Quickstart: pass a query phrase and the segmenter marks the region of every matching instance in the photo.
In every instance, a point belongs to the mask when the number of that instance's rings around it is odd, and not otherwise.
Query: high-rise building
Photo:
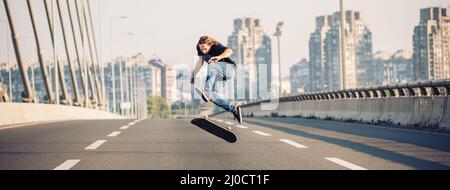
[[[390,60],[391,56],[392,55],[387,52],[383,51],[377,51],[373,56],[373,68],[372,70],[373,72],[372,76],[373,76],[371,85],[381,85],[386,81],[392,81],[393,79],[394,72],[394,68],[392,64],[390,64]]]
[[[346,40],[344,44],[345,52],[345,69],[346,79],[345,84],[346,88],[355,88],[361,86],[365,86],[369,84],[371,80],[373,71],[372,70],[373,57],[372,50],[372,34],[366,26],[360,12],[354,11],[346,11],[345,16],[345,30]],[[325,46],[325,90],[336,90],[342,88],[340,81],[341,81],[340,62],[340,13],[338,12],[333,14],[333,21],[330,30],[326,33]]]
[[[235,99],[248,101],[268,98],[270,92],[272,77],[271,38],[264,34],[263,28],[259,19],[249,18],[240,18],[234,20],[234,29],[232,33],[228,38],[228,47],[231,48],[234,52],[231,58],[236,61],[238,65],[237,74],[232,87],[234,92],[230,92]]]
[[[391,81],[388,82],[390,83],[401,83],[412,82],[414,81],[413,72],[413,64],[412,55],[411,51],[403,50],[399,50],[390,57],[389,64],[393,67],[395,72],[393,73],[392,77],[390,77]]]
[[[165,85],[166,83],[165,90],[165,95],[166,101],[170,104],[176,102],[177,97],[176,99],[177,94],[176,89],[176,70],[169,66],[167,66],[166,71],[166,76],[165,81],[166,79]]]
[[[341,88],[340,42],[340,13],[336,11],[333,15],[316,17],[316,28],[315,32],[311,34],[309,43],[310,51],[310,73],[311,77],[310,81],[311,91],[337,90]],[[365,24],[360,12],[354,11],[346,11],[345,14],[345,47],[345,58],[346,88],[355,88],[359,86],[364,86],[370,83],[372,78],[373,69],[372,40],[372,34]]]
[[[192,101],[192,94],[191,96],[192,89],[190,81],[191,71],[189,68],[176,68],[176,99],[174,100],[179,101],[184,103]]]
[[[332,20],[332,15],[328,16],[320,16],[316,18],[316,28],[314,32],[310,35],[309,46],[309,52],[310,60],[309,71],[310,79],[309,83],[311,91],[315,92],[323,90],[325,81],[324,79],[325,75],[324,76],[325,70],[325,44],[324,46],[326,34],[329,30],[331,26]]]
[[[429,8],[420,9],[420,24],[415,27],[413,37],[413,57],[414,79],[418,81],[442,79],[446,79],[450,78],[450,8],[431,7]]]
[[[162,62],[161,59],[151,59],[147,62],[151,67],[150,78],[151,76],[151,94],[165,98],[167,103],[172,103],[176,100],[175,95],[176,97],[176,71]]]
[[[309,92],[310,80],[309,62],[305,59],[302,59],[302,60],[295,64],[290,68],[290,81],[291,93],[292,95],[306,93],[304,92]]]
[[[287,96],[291,94],[292,94],[291,86],[291,82],[290,77],[289,75],[282,75],[281,78],[281,85],[282,83],[281,90],[281,96]],[[279,88],[277,85],[276,88]]]
[[[391,84],[398,83],[404,83],[413,81],[413,70],[412,55],[411,51],[403,50],[399,50],[392,55],[386,52],[380,51],[376,52],[373,57],[374,59],[374,74],[373,85]]]

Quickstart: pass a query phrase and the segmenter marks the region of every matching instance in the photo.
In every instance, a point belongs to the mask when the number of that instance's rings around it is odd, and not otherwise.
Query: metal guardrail
[[[422,82],[406,83],[391,85],[386,85],[370,87],[365,87],[361,88],[340,90],[323,92],[311,93],[307,93],[299,95],[288,96],[279,98],[279,102],[290,102],[310,100],[322,100],[345,99],[361,99],[395,97],[412,97],[435,96],[450,96],[450,80],[443,80],[441,81],[430,81]],[[259,101],[252,102],[242,105],[242,107],[254,106],[264,102],[268,102],[271,100],[268,99]]]

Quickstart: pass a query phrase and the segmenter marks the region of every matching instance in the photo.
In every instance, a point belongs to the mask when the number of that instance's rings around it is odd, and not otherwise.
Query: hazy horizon
[[[212,0],[195,0],[187,1],[165,0],[131,0],[127,1],[119,0],[90,0],[93,13],[94,26],[97,34],[97,43],[103,63],[112,60],[111,51],[115,55],[123,55],[141,51],[146,55],[159,57],[166,63],[170,65],[179,64],[192,64],[196,54],[194,47],[199,35],[209,35],[215,37],[224,44],[227,44],[227,38],[232,32],[234,18],[251,17],[260,19],[267,35],[272,36],[278,21],[284,21],[283,34],[281,38],[281,47],[283,74],[287,74],[289,67],[304,58],[309,60],[308,45],[309,36],[315,30],[315,17],[323,15],[330,15],[339,10],[339,0],[302,1],[280,0],[249,0],[245,1],[233,0],[222,1]],[[373,53],[381,50],[393,53],[400,49],[412,50],[412,36],[414,27],[419,23],[419,9],[433,6],[450,7],[450,0],[373,0],[367,1],[345,0],[344,10],[360,11],[366,24],[373,35]],[[21,43],[23,57],[29,61],[37,61],[34,41],[25,0],[13,0],[11,6],[18,32],[22,36]],[[42,1],[32,1],[34,10],[39,24],[39,34],[43,43],[46,59],[50,58],[51,48]],[[9,27],[6,27],[6,17],[3,2],[0,7],[1,32],[0,39],[0,62],[6,62],[6,37],[9,33]],[[273,64],[276,64],[276,40],[272,37]],[[9,41],[10,59],[15,62],[12,46]],[[62,44],[58,44],[58,49],[60,56],[65,57]],[[65,21],[67,34],[72,34],[68,27],[69,22]],[[126,15],[129,19],[111,19]],[[62,8],[66,11],[66,3],[61,1]],[[122,33],[134,33],[134,36],[126,36]],[[71,50],[71,58],[75,59],[75,52]],[[113,28],[112,36],[109,28]],[[71,36],[67,39],[72,42]]]

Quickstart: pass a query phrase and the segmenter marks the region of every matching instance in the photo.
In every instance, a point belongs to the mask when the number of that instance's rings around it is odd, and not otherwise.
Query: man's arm
[[[194,84],[195,78],[195,77],[201,68],[203,64],[203,60],[201,56],[199,56],[199,58],[195,66],[191,76],[191,83]]]
[[[233,53],[232,49],[228,48],[221,54],[222,55],[212,57],[208,62],[211,63],[215,63],[222,59],[230,57]]]

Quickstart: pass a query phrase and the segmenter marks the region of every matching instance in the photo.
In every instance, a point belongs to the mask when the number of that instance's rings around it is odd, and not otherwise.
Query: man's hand
[[[216,63],[223,58],[219,56],[213,56],[215,57],[211,57],[208,61],[208,63]]]

